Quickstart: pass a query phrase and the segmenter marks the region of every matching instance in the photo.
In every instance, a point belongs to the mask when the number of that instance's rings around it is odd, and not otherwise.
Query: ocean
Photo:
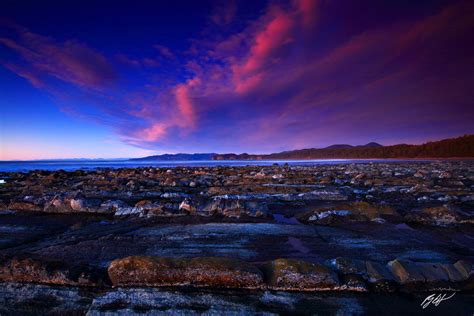
[[[169,168],[178,167],[202,167],[225,166],[245,166],[249,165],[256,166],[268,166],[276,163],[279,164],[299,165],[303,166],[337,164],[358,163],[380,163],[401,162],[408,161],[413,162],[414,160],[402,159],[332,159],[310,160],[236,160],[182,161],[146,161],[120,160],[95,160],[78,159],[74,160],[48,160],[26,161],[0,161],[0,172],[26,172],[34,170],[61,170],[72,171],[80,169],[85,170],[93,170],[101,168],[124,168],[157,167]],[[414,161],[418,162],[431,161],[427,159]]]

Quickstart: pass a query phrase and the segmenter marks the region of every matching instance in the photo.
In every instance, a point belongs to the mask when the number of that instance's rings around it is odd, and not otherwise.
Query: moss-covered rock
[[[99,268],[95,268],[84,264],[71,264],[66,262],[50,260],[46,260],[23,256],[18,256],[13,258],[3,259],[0,262],[0,282],[36,283],[62,285],[87,286],[103,286],[109,284],[106,272]]]
[[[338,289],[339,284],[337,275],[324,265],[315,264],[299,260],[287,259],[277,259],[267,263],[263,267],[269,287],[281,290],[299,290],[303,291],[330,290]]]
[[[113,285],[118,286],[171,286],[186,285],[202,287],[245,288],[257,288],[263,286],[263,276],[260,270],[251,264],[235,259],[215,257],[201,257],[189,259],[183,258],[151,257],[149,256],[133,256],[115,260],[109,265],[108,272]]]

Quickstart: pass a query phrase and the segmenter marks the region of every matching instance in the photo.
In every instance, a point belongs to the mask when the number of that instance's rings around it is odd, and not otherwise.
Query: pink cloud
[[[263,76],[262,72],[254,75],[246,77],[244,80],[236,80],[235,85],[235,91],[238,93],[242,94],[256,89],[262,81]]]
[[[176,96],[176,102],[180,115],[176,120],[176,124],[180,126],[184,129],[193,129],[196,124],[196,114],[193,103],[191,99],[190,90],[192,88],[200,85],[200,80],[197,78],[193,78],[195,79],[190,80],[185,84],[178,85],[175,92]]]
[[[319,3],[319,0],[294,0],[294,4],[297,8],[298,11],[301,16],[301,21],[302,23],[305,28],[311,28],[316,23],[317,17],[317,11]]]
[[[292,40],[291,31],[294,21],[286,14],[282,13],[278,13],[255,37],[255,42],[251,49],[250,55],[244,64],[241,70],[243,74],[249,74],[262,68],[263,66],[268,64],[269,59],[274,51],[282,46],[291,42]]]
[[[167,127],[164,124],[160,123],[155,123],[149,127],[142,130],[138,133],[137,138],[147,142],[152,142],[157,141],[161,139],[166,135],[166,131]]]

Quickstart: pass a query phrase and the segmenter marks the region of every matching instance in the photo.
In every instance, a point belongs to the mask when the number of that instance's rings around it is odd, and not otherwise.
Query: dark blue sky
[[[3,1],[0,5],[0,51],[1,159],[63,158],[68,157],[128,157],[167,152],[269,152],[306,147],[320,147],[336,143],[360,144],[372,141],[388,144],[404,142],[418,143],[473,132],[474,50],[474,5],[468,1],[321,1],[314,0],[266,1],[23,1]]]

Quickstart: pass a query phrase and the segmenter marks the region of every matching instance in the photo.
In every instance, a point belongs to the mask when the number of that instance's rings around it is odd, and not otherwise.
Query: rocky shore
[[[76,310],[78,314],[91,314],[156,312],[215,313],[237,305],[251,313],[262,311],[270,313],[294,312],[303,313],[309,308],[323,308],[321,294],[334,301],[326,306],[331,313],[345,307],[356,314],[377,310],[369,306],[367,298],[377,296],[382,299],[405,300],[409,294],[412,307],[426,293],[445,291],[457,292],[461,306],[473,298],[474,280],[474,160],[345,164],[309,166],[291,166],[284,164],[262,167],[198,167],[111,169],[63,171],[0,172],[0,227],[0,314],[33,313],[38,310],[58,312]],[[235,291],[244,291],[248,304],[235,301]]]

